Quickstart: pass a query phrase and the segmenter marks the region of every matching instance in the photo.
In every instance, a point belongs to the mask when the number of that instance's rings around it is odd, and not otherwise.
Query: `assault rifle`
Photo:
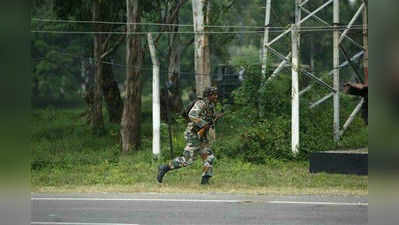
[[[222,117],[225,114],[223,113],[218,113],[217,115],[216,113],[216,118],[206,125],[200,129],[197,133],[200,138],[204,137],[204,136],[209,128],[213,126],[214,126],[214,125],[218,119]]]

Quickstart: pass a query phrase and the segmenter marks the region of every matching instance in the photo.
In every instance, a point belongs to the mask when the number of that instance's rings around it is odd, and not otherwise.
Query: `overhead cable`
[[[188,27],[192,27],[195,25],[191,24],[175,24],[153,23],[148,23],[144,22],[136,23],[118,22],[106,21],[95,21],[73,20],[66,20],[52,19],[32,18],[32,21],[48,22],[63,23],[97,23],[104,24],[125,25],[134,25],[155,26],[171,26]],[[240,25],[204,25],[204,27],[213,28],[247,28],[262,29],[266,27],[264,26],[260,26]],[[344,27],[348,27],[344,25],[340,25],[338,26],[334,26],[312,27],[305,27],[308,28],[337,28]],[[269,29],[285,29],[288,27],[280,26],[268,26]],[[363,27],[363,25],[353,25],[353,27]]]
[[[200,32],[186,31],[174,32],[164,31],[156,32],[158,31],[142,32],[128,32],[108,31],[110,32],[102,31],[104,32],[98,31],[66,31],[46,30],[33,30],[30,32],[35,33],[47,33],[70,34],[105,34],[134,35],[145,35],[149,33],[156,34],[262,34],[265,32],[261,31],[212,31]],[[309,28],[302,28],[297,30],[300,32],[311,32],[334,31],[342,31],[348,29],[343,27],[343,28],[334,29],[332,28],[324,28],[326,29],[319,28],[315,29]],[[282,30],[270,30],[269,32],[279,33],[283,31],[286,31],[286,29]],[[363,30],[363,28],[358,27],[360,28],[350,28],[350,30]]]

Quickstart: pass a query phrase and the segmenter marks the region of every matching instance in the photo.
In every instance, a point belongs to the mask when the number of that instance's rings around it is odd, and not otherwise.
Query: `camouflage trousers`
[[[216,159],[210,147],[209,148],[209,143],[206,138],[200,139],[196,132],[190,131],[192,130],[187,129],[184,134],[184,137],[186,141],[186,146],[183,152],[182,156],[176,158],[169,162],[169,166],[172,170],[177,169],[184,167],[190,166],[196,159],[199,154],[203,162],[203,169],[202,176],[213,176],[213,164]]]

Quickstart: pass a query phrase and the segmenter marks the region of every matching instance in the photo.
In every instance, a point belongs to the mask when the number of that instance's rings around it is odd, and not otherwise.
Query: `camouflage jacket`
[[[201,99],[194,104],[194,105],[188,114],[190,121],[188,124],[187,129],[191,131],[199,130],[201,128],[208,124],[213,122],[215,119],[215,104],[210,102],[206,99],[205,100]]]

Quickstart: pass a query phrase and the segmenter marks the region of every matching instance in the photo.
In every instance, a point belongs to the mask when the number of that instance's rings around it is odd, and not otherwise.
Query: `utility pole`
[[[268,44],[269,38],[269,32],[270,16],[271,4],[271,0],[266,0],[265,15],[264,37],[263,44],[262,66],[262,77],[264,81],[266,77],[267,63],[268,54],[268,50],[265,46]]]
[[[334,94],[333,98],[334,112],[334,119],[333,123],[334,131],[334,139],[336,142],[339,141],[340,133],[340,93],[339,66],[339,45],[340,33],[338,29],[338,28],[340,21],[340,9],[339,0],[334,0],[333,5],[333,26],[334,24],[333,40],[333,87],[336,91]]]
[[[299,5],[301,4],[301,0],[295,0],[295,22],[291,25],[292,53],[292,68],[291,66],[292,73],[292,86],[291,95],[292,99],[291,126],[291,144],[292,152],[295,156],[299,151],[299,144],[300,140],[299,133],[299,90],[299,75],[300,67],[299,63],[300,49],[300,34],[299,34],[301,15],[301,11]]]

